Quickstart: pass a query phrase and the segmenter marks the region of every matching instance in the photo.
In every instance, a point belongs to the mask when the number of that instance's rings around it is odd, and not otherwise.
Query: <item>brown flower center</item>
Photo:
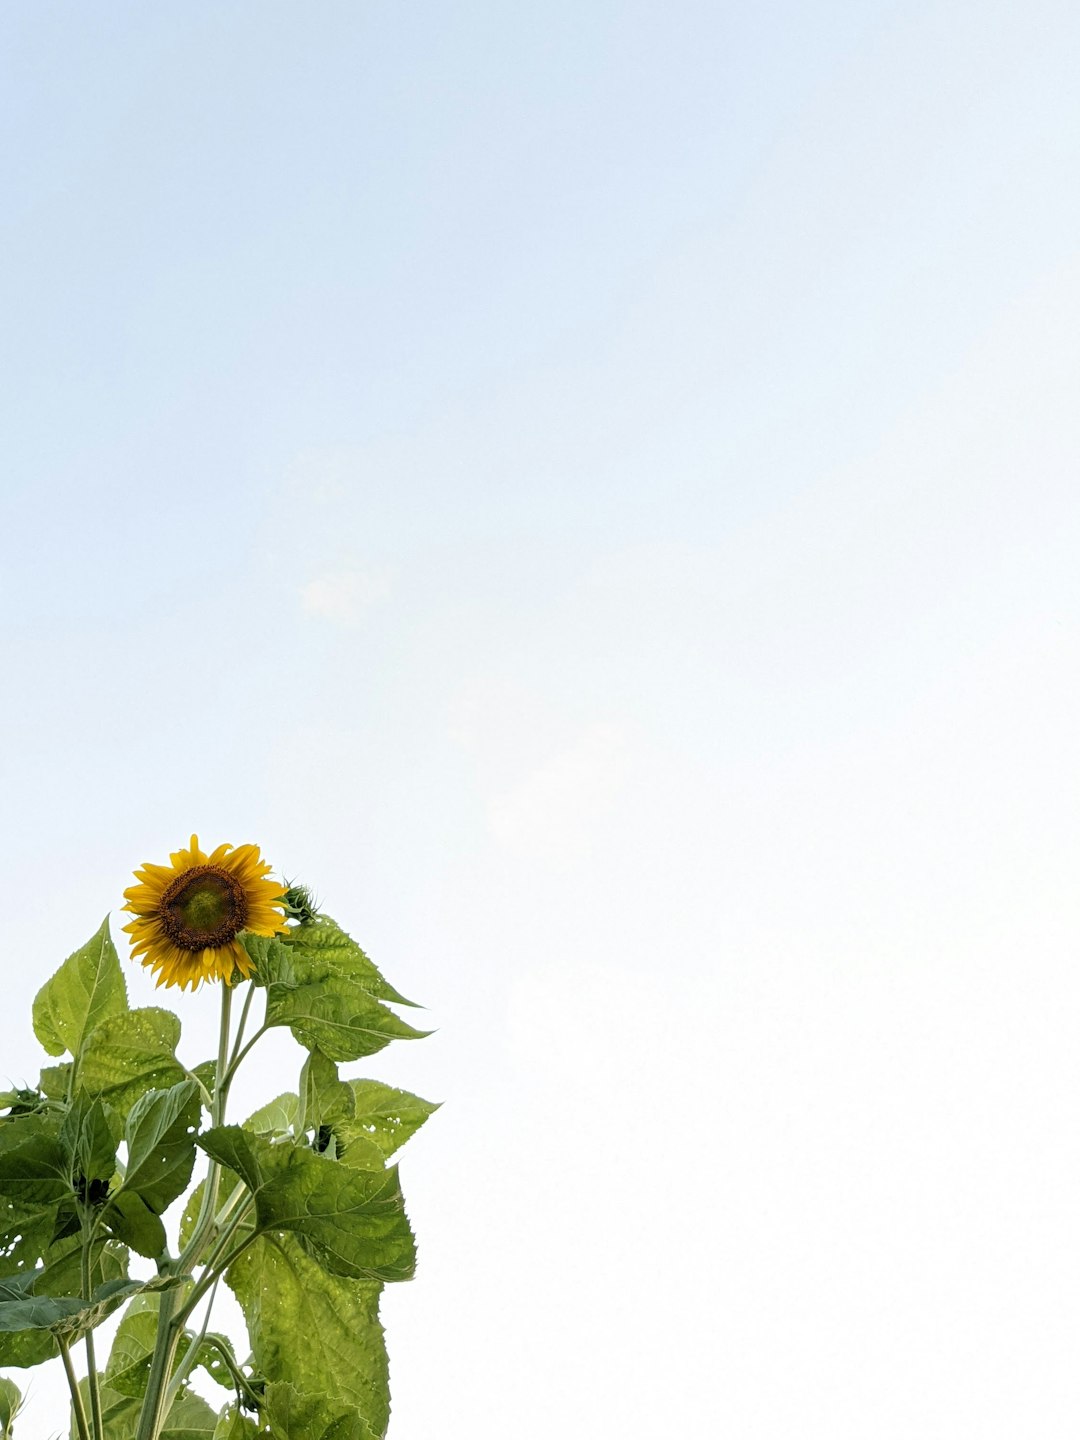
[[[183,950],[196,951],[226,945],[243,929],[247,919],[247,900],[243,887],[231,873],[219,866],[201,865],[184,871],[172,880],[162,896],[159,913],[162,927],[169,939]]]

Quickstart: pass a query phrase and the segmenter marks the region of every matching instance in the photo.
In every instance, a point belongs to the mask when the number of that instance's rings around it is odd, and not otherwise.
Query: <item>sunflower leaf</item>
[[[304,1129],[316,1131],[316,1136],[353,1114],[355,1106],[353,1093],[348,1083],[339,1079],[337,1066],[316,1048],[310,1052],[301,1071],[300,1084],[301,1107],[304,1119]],[[326,1145],[318,1145],[318,1149],[324,1149]]]
[[[180,1035],[180,1022],[172,1012],[152,1006],[112,1016],[101,1023],[89,1037],[79,1064],[78,1081],[92,1095],[98,1095],[125,1120],[137,1100],[149,1090],[170,1088],[185,1079],[186,1072],[174,1054]]]
[[[0,1280],[0,1332],[19,1332],[27,1330],[47,1330],[73,1341],[98,1324],[128,1296],[141,1289],[144,1282],[122,1278],[108,1280],[96,1287],[88,1299],[70,1295],[63,1296],[41,1295],[34,1293],[34,1285],[40,1272],[26,1272],[21,1275]]]
[[[21,1406],[22,1400],[21,1392],[14,1382],[5,1377],[0,1379],[0,1440],[11,1440],[13,1433],[13,1422]]]
[[[381,1284],[329,1275],[293,1236],[270,1234],[258,1238],[234,1263],[226,1277],[245,1314],[256,1368],[272,1382],[291,1382],[309,1395],[322,1397],[321,1428],[347,1412],[362,1417],[375,1435],[383,1435],[389,1416],[388,1366],[378,1308]],[[305,1434],[321,1433],[315,1426]]]
[[[356,1279],[403,1280],[413,1276],[416,1246],[405,1214],[396,1168],[377,1173],[344,1166],[297,1143],[274,1143],[232,1125],[207,1131],[197,1142],[211,1157],[239,1175],[255,1199],[254,1232],[289,1231],[297,1233],[327,1271]]]
[[[219,1417],[211,1440],[257,1440],[259,1429],[257,1422],[244,1414],[236,1404],[226,1406]]]
[[[339,1124],[339,1132],[346,1145],[361,1136],[369,1138],[387,1158],[414,1134],[440,1106],[438,1102],[430,1102],[408,1092],[373,1080],[357,1079],[348,1082],[354,1094],[354,1115]]]
[[[419,1008],[387,982],[375,965],[358,944],[327,915],[322,914],[313,920],[290,928],[280,943],[287,951],[298,980],[310,980],[332,974],[353,981],[369,995],[387,1002]]]
[[[410,1026],[352,980],[332,975],[311,982],[294,985],[276,981],[268,987],[266,1021],[269,1026],[289,1026],[296,1040],[308,1050],[320,1049],[330,1060],[341,1062],[359,1059],[378,1052],[396,1038],[407,1039],[422,1038],[427,1033]]]
[[[160,1433],[160,1440],[212,1440],[218,1421],[218,1414],[200,1395],[184,1385],[178,1393],[166,1417]]]
[[[122,1190],[138,1194],[154,1212],[160,1215],[188,1187],[195,1159],[195,1140],[200,1118],[199,1088],[195,1080],[184,1080],[165,1090],[152,1090],[140,1097],[128,1115],[125,1133],[128,1159]]]
[[[58,1208],[71,1194],[68,1179],[68,1164],[59,1137],[60,1125],[56,1117],[46,1113],[38,1113],[0,1122],[0,1273],[10,1273],[35,1266],[51,1245],[56,1225]]]
[[[95,1188],[99,1191],[98,1200],[104,1200],[108,1184],[115,1172],[119,1133],[115,1117],[97,1097],[92,1098],[81,1088],[61,1125],[59,1140],[67,1161],[69,1182],[74,1193],[83,1201],[95,1203]]]
[[[372,1429],[359,1413],[338,1410],[322,1395],[308,1392],[286,1382],[273,1382],[266,1387],[266,1416],[270,1423],[273,1440],[378,1440],[382,1433]]]
[[[33,1028],[39,1041],[50,1055],[59,1056],[67,1052],[77,1058],[86,1039],[105,1019],[128,1011],[126,987],[106,916],[99,930],[85,945],[71,955],[39,991],[33,1003]]]
[[[256,1111],[243,1122],[243,1128],[257,1134],[290,1134],[296,1124],[299,1112],[299,1099],[298,1094],[287,1092],[276,1097]]]
[[[35,1271],[23,1273],[36,1296],[71,1296],[80,1292],[81,1282],[81,1241],[68,1239],[51,1246],[45,1257],[45,1264]],[[53,1358],[58,1352],[54,1337],[45,1330],[0,1331],[0,1365],[26,1368]],[[110,1241],[97,1241],[92,1248],[90,1258],[91,1285],[96,1288],[112,1280],[127,1279],[127,1250]]]

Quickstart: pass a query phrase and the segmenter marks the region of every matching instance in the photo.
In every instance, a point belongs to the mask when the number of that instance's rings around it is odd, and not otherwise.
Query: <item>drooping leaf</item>
[[[305,1392],[288,1383],[276,1382],[267,1385],[265,1414],[270,1424],[273,1440],[381,1440],[380,1436],[368,1426],[361,1415],[337,1412],[322,1395]]]
[[[7,1377],[1,1377],[0,1382],[0,1440],[12,1440],[13,1432],[13,1423],[22,1403],[21,1393],[17,1385]]]
[[[378,1309],[381,1284],[329,1275],[293,1236],[270,1234],[259,1237],[234,1263],[226,1277],[245,1314],[256,1368],[272,1382],[291,1382],[324,1402],[320,1417],[323,1428],[342,1414],[361,1416],[377,1436],[384,1434],[389,1414],[388,1367]]]
[[[180,1022],[171,1012],[153,1006],[112,1016],[101,1023],[89,1036],[79,1066],[78,1081],[89,1093],[98,1095],[125,1120],[134,1103],[150,1089],[167,1089],[183,1080],[186,1073],[174,1054],[180,1035]]]
[[[406,1091],[372,1080],[361,1079],[348,1082],[354,1094],[354,1114],[352,1119],[341,1123],[339,1129],[346,1142],[359,1134],[365,1135],[378,1146],[384,1156],[389,1157],[416,1132],[439,1107],[438,1103],[428,1101]]]
[[[348,1167],[293,1142],[274,1143],[234,1125],[207,1131],[197,1142],[210,1156],[240,1176],[255,1197],[255,1232],[278,1230],[295,1232],[328,1270],[357,1279],[400,1280],[411,1278],[415,1263],[415,1244],[405,1213],[396,1167],[377,1173]]]
[[[428,1032],[419,1031],[402,1020],[355,981],[338,975],[329,975],[311,982],[293,985],[278,981],[268,986],[266,1020],[269,1026],[288,1026],[299,1043],[309,1050],[319,1049],[331,1060],[341,1062],[355,1060],[377,1053],[393,1040],[423,1038]]]
[[[82,1286],[81,1240],[68,1238],[49,1247],[42,1266],[33,1271],[23,1271],[18,1278],[40,1296],[78,1296]],[[58,1354],[54,1337],[46,1330],[0,1331],[0,1364],[24,1368],[42,1363]],[[109,1281],[127,1279],[127,1251],[111,1241],[98,1240],[92,1245],[89,1259],[91,1289],[97,1288]]]
[[[86,1039],[105,1019],[128,1011],[126,987],[106,916],[100,928],[88,943],[72,954],[38,992],[33,1005],[33,1027],[39,1041],[50,1055],[59,1056],[66,1052],[78,1057]]]
[[[32,1291],[37,1272],[27,1272],[21,1275],[0,1280],[0,1331],[46,1330],[73,1340],[98,1324],[127,1297],[142,1288],[142,1281],[121,1279],[110,1280],[95,1288],[88,1300],[75,1296],[35,1295]]]
[[[332,974],[354,981],[371,996],[392,1003],[414,1007],[416,1003],[409,1000],[388,983],[375,965],[358,944],[329,916],[321,915],[312,921],[290,928],[280,942],[287,951],[300,983]]]

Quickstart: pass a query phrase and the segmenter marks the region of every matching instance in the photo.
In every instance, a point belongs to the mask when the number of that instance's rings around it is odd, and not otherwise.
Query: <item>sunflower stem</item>
[[[271,1028],[268,1024],[264,1023],[256,1032],[230,1063],[226,1076],[227,1084],[230,1084],[240,1064],[261,1037]]]
[[[237,1062],[237,1057],[241,1044],[255,991],[255,985],[249,981],[244,1003],[239,1020],[234,1041],[232,1052],[226,1073],[230,1078]]]
[[[69,1346],[63,1336],[58,1336],[57,1341],[69,1389],[79,1440],[90,1440],[90,1436],[84,1403],[72,1365]]]
[[[85,1346],[87,1362],[87,1386],[89,1393],[94,1440],[104,1440],[104,1431],[99,1383],[93,1334],[93,1330],[88,1330],[85,1339]],[[81,1242],[81,1288],[83,1300],[89,1301],[91,1296],[91,1250],[93,1239],[92,1221],[84,1209],[82,1213]]]

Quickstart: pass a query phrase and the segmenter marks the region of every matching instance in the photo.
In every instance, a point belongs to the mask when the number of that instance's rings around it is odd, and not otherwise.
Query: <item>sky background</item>
[[[446,1103],[403,1154],[402,1176],[421,1251],[418,1280],[386,1295],[396,1440],[703,1437],[852,1440],[1072,1440],[1080,1427],[1080,753],[1080,185],[1080,10],[1066,2],[586,2],[34,3],[0,13],[0,436],[5,988],[0,1069],[17,1082],[38,1073],[29,1009],[42,980],[118,906],[133,867],[200,838],[258,843],[282,872],[306,880],[439,1032],[353,1067]],[[235,1114],[299,1069],[296,1047],[275,1036],[252,1055]],[[18,1440],[46,1440],[67,1424],[61,1377],[36,1375]],[[217,994],[179,999],[190,1062],[213,1052]],[[154,1003],[150,982],[130,967],[132,1003]]]

